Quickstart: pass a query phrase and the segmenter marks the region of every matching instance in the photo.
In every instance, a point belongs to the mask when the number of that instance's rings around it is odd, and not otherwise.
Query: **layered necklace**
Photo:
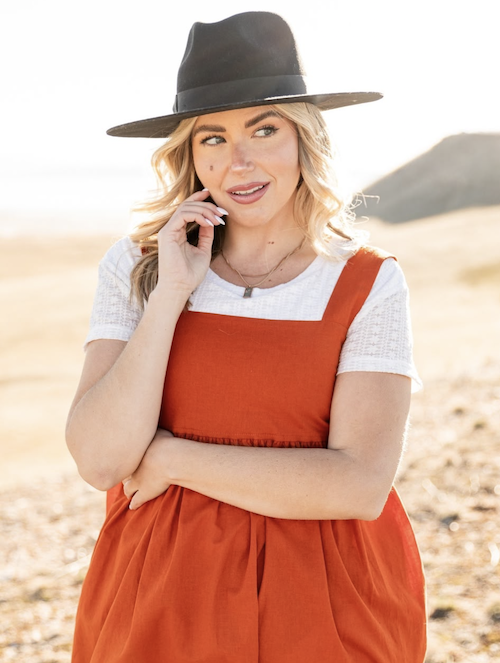
[[[243,298],[250,298],[252,295],[253,289],[259,286],[263,283],[289,259],[293,255],[299,251],[303,247],[306,238],[304,237],[301,243],[290,252],[258,282],[250,285],[240,272],[234,267],[231,264],[221,248],[221,254],[228,267],[238,275],[245,285],[243,296]]]

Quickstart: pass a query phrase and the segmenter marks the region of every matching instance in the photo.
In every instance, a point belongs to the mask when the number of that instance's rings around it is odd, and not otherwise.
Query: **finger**
[[[179,208],[164,227],[166,233],[183,231],[188,223],[196,223],[201,227],[212,227],[216,225],[224,224],[223,220],[208,209],[202,209]]]
[[[210,255],[212,248],[214,236],[214,227],[210,226],[200,227],[198,235],[197,247],[200,251],[205,252]]]
[[[208,196],[209,198],[210,194],[209,190],[205,188],[205,189],[198,191],[195,192],[186,198],[186,201],[195,200],[195,201],[200,200],[205,200]]]
[[[141,499],[139,491],[136,491],[133,496],[129,504],[129,509],[131,510],[135,510],[137,509],[144,504],[144,501]]]
[[[190,196],[186,198],[185,202],[194,201],[204,201],[210,196],[210,192],[208,189],[204,189],[201,191],[195,192]],[[212,211],[219,216],[223,215],[227,215],[228,213],[224,208],[218,207],[215,203],[211,202],[206,202],[205,205],[209,206]]]
[[[214,208],[215,213],[220,216],[228,215],[230,213],[223,208],[218,206],[214,203],[212,203],[208,202],[207,204]],[[202,193],[205,192],[209,194],[210,193],[208,189],[203,189]]]
[[[189,214],[198,214],[212,221],[216,225],[225,225],[225,221],[222,217],[227,211],[217,207],[211,203],[204,203],[186,202],[178,207],[176,214],[186,215]]]
[[[124,480],[123,483],[123,489],[125,496],[129,499],[133,496],[137,489],[133,484],[132,480],[129,478],[128,480]]]
[[[204,191],[196,192],[190,196],[178,206],[177,211],[192,210],[196,210],[205,215],[207,208],[210,212],[210,218],[224,225],[224,221],[221,217],[229,214],[224,208],[218,206],[214,203],[210,201],[204,201],[209,194],[208,190],[204,189]]]

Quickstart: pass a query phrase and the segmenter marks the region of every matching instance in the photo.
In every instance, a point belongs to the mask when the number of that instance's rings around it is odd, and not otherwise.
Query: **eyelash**
[[[216,138],[221,138],[221,136],[216,134],[212,135],[207,136],[200,141],[200,145],[201,143],[202,145],[208,143],[208,141],[213,139]]]
[[[256,130],[255,134],[261,131],[271,131],[264,136],[257,136],[258,138],[263,137],[267,137],[272,136],[277,133],[279,129],[273,125],[266,125]],[[214,134],[204,137],[200,142],[200,144],[208,144],[208,140],[209,141],[215,138],[220,138],[224,141],[223,137],[218,134]],[[219,142],[215,144],[220,144]]]
[[[266,134],[266,137],[269,136],[276,134],[279,129],[273,125],[265,125],[267,126],[260,127],[256,132],[256,133],[259,131],[265,131],[270,130],[271,132],[270,134]]]

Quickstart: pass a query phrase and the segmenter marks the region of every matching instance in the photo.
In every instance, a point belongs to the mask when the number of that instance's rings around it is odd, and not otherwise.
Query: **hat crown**
[[[214,23],[195,23],[190,31],[186,48],[178,73],[177,86],[177,93],[205,86],[243,80],[277,76],[303,76],[304,72],[295,40],[290,28],[283,18],[273,13],[265,12],[245,12]]]

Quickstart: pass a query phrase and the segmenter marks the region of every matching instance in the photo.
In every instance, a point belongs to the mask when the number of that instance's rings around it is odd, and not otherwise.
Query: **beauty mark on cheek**
[[[213,171],[213,165],[210,165],[209,168],[210,171]]]

